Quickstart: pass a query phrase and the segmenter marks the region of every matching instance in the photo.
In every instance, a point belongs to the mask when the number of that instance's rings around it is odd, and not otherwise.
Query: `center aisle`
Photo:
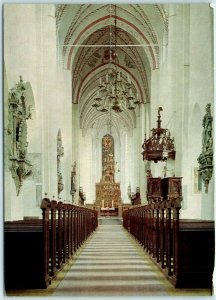
[[[62,281],[58,286],[52,295],[55,296],[164,296],[168,295],[166,285],[170,286],[168,281],[152,262],[144,253],[141,248],[120,225],[110,225],[100,225],[96,231],[84,246],[77,259]]]

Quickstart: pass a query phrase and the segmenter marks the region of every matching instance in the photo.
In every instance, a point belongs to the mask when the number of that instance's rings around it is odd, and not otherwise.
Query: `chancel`
[[[139,3],[126,4],[113,3],[41,4],[5,4],[3,11],[4,27],[4,104],[4,271],[4,293],[9,296],[162,296],[206,296],[214,294],[214,151],[214,79],[213,50],[213,8],[207,3]]]

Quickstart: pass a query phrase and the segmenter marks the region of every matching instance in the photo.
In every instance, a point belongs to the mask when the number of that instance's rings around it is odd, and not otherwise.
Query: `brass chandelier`
[[[94,99],[94,103],[91,105],[98,111],[107,112],[111,109],[118,113],[123,111],[125,109],[134,110],[138,104],[140,104],[137,92],[133,84],[129,75],[127,76],[122,75],[120,71],[118,71],[117,64],[117,29],[116,8],[115,4],[114,37],[114,46],[111,42],[112,34],[113,36],[111,25],[110,26],[110,46],[108,51],[109,59],[109,66],[107,74],[100,77],[99,82],[97,93]],[[111,19],[111,7],[110,9],[110,21]]]

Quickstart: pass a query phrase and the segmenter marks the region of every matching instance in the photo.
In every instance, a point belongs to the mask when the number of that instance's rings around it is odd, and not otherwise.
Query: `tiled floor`
[[[47,290],[29,291],[20,291],[18,295],[14,292],[8,295],[14,295],[25,296],[29,295],[40,296],[95,296],[158,296],[162,297],[173,296],[210,296],[210,290],[175,289],[171,284],[158,269],[144,252],[139,244],[125,231],[121,225],[108,225],[106,222],[106,225],[100,225],[96,231],[85,244],[65,271],[65,274],[60,274]]]

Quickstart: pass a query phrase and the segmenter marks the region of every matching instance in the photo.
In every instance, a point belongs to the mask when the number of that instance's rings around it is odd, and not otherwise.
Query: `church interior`
[[[5,288],[10,295],[24,295],[31,290],[39,292],[43,295],[83,295],[153,295],[175,295],[186,289],[190,295],[209,295],[213,294],[214,246],[214,182],[213,161],[214,67],[213,10],[209,3],[123,4],[39,4],[5,4],[3,9],[4,71],[4,120],[4,264]],[[59,283],[61,276],[71,278],[75,285],[73,290]],[[86,272],[84,263],[91,253],[93,261],[87,262],[93,267]],[[102,267],[107,274],[100,286],[98,282]],[[155,273],[155,281],[146,281],[148,270]],[[115,273],[121,270],[119,283],[115,282]],[[21,276],[14,269],[24,269],[25,275]],[[78,280],[84,273],[82,283],[77,289]],[[124,267],[131,275],[124,279]],[[142,263],[148,265],[147,271],[141,269]],[[30,268],[35,271],[31,282]],[[58,289],[52,288],[58,281]]]

